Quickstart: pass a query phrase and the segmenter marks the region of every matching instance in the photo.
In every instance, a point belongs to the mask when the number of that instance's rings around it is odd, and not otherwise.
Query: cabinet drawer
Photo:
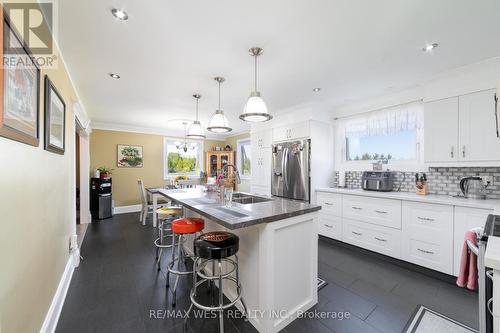
[[[405,242],[405,244],[408,248],[408,254],[403,257],[404,260],[432,269],[443,272],[447,274],[452,274],[453,269],[453,259],[448,249],[443,244],[427,242],[415,239],[410,239],[409,242]]]
[[[336,216],[320,211],[318,220],[319,222],[319,227],[318,231],[320,235],[334,239],[341,240],[342,236],[342,221],[340,217]]]
[[[343,241],[361,247],[396,258],[400,258],[400,246],[401,248],[400,236],[401,232],[395,229],[371,224],[348,219],[343,219],[342,235]]]
[[[316,199],[318,205],[322,206],[321,211],[327,213],[337,216],[342,216],[342,195],[340,194],[332,193],[318,192]]]
[[[398,229],[401,229],[401,201],[399,200],[376,198],[348,195],[344,195],[342,201],[343,210],[342,211],[343,217],[369,223]]]
[[[434,239],[442,239],[444,233],[449,234],[451,241],[453,232],[453,206],[434,204],[411,202],[404,201],[402,205],[403,217],[403,228],[414,235],[418,234],[425,238],[423,240],[427,239],[430,237]]]
[[[403,241],[402,250],[402,258],[407,261],[432,269],[440,271],[448,274],[452,274],[453,268],[453,241],[454,219],[453,206],[434,204],[411,202],[404,201],[403,206],[402,237]]]

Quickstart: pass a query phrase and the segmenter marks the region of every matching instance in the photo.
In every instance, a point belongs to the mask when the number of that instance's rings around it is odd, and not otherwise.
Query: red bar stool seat
[[[204,227],[204,220],[200,218],[190,217],[186,217],[184,218],[180,218],[172,221],[171,226],[173,233],[180,235],[183,234],[193,234],[202,231]]]

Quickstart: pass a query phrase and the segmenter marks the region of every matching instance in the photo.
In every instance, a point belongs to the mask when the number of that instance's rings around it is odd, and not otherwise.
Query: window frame
[[[185,138],[167,137],[163,137],[163,176],[164,180],[168,180],[174,178],[178,176],[187,176],[196,179],[200,178],[200,172],[204,172],[204,140],[199,140],[189,139],[185,140],[188,143],[197,143],[199,148],[198,152],[199,170],[194,172],[184,173],[169,173],[168,169],[167,158],[168,156],[167,147],[169,143],[172,144],[177,141],[184,142],[184,139]]]
[[[242,158],[240,152],[240,147],[246,143],[250,146],[250,162],[251,164],[252,162],[252,142],[250,137],[246,138],[237,140],[236,145],[236,163],[237,167],[240,172],[240,178],[243,179],[251,179],[252,175],[252,167],[250,163],[250,175],[243,175],[242,160]]]
[[[375,160],[347,160],[346,152],[347,150],[347,142],[345,133],[346,119],[340,119],[335,121],[334,125],[336,134],[335,135],[335,160],[336,158],[335,166],[336,170],[363,171],[367,171],[372,170],[372,164],[376,162]],[[424,132],[425,128],[416,128],[416,152],[415,159],[409,160],[389,160],[387,164],[384,164],[383,168],[397,171],[409,172],[420,171],[425,168],[424,157]]]

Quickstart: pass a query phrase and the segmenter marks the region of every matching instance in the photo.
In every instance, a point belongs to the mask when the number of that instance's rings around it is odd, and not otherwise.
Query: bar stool
[[[172,254],[170,263],[167,267],[166,284],[166,288],[169,288],[170,279],[170,274],[176,275],[176,279],[172,291],[173,296],[172,301],[172,306],[175,307],[176,301],[176,290],[178,285],[179,277],[183,275],[193,274],[193,270],[181,270],[181,262],[186,263],[187,258],[192,258],[192,256],[187,256],[183,249],[183,245],[186,235],[195,234],[202,231],[204,227],[204,220],[200,218],[188,217],[183,217],[175,220],[171,222],[172,234],[173,234],[172,245]],[[176,246],[177,244],[177,259],[175,255],[176,250]],[[174,269],[174,266],[177,261],[177,269]],[[177,236],[177,242],[175,241]]]
[[[238,260],[237,253],[239,249],[239,238],[234,234],[223,231],[217,231],[215,232],[209,232],[201,235],[194,240],[194,245],[195,259],[193,269],[193,287],[190,293],[190,297],[191,303],[184,322],[186,328],[188,318],[193,306],[205,311],[219,311],[219,329],[220,333],[224,333],[223,311],[231,307],[239,301],[243,308],[243,314],[247,318],[248,310],[242,298],[242,289],[239,280]],[[219,297],[219,304],[216,306],[209,306],[201,304],[197,299],[197,288],[201,285],[206,282],[213,285],[216,279],[218,281]],[[224,305],[223,280],[228,280],[235,284],[236,288],[236,297]],[[207,265],[212,264],[212,270],[211,274],[207,274]],[[229,268],[223,273],[223,262]],[[214,268],[215,264],[218,266],[217,273]],[[234,255],[234,260],[230,259]],[[198,281],[198,276],[202,279]],[[232,276],[234,272],[236,276]]]
[[[181,207],[163,207],[165,208],[160,208],[156,211],[158,218],[158,238],[154,242],[156,248],[156,252],[157,270],[160,271],[161,269],[160,265],[163,249],[172,247],[172,244],[167,244],[166,239],[173,236],[171,233],[170,223],[175,219],[182,215],[183,211]],[[165,232],[170,232],[167,234],[165,236]]]

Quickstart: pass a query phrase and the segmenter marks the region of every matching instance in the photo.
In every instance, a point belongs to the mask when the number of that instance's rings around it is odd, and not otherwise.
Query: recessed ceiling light
[[[109,73],[109,76],[114,79],[120,79],[120,75],[113,73]]]
[[[125,11],[115,8],[113,8],[111,12],[114,17],[120,20],[126,20],[128,19],[128,15]]]
[[[424,47],[421,49],[425,52],[429,52],[436,48],[440,44],[436,43],[431,43],[433,44],[428,44]]]
[[[313,92],[318,92],[322,89],[318,87],[317,87],[315,88],[313,88]]]

